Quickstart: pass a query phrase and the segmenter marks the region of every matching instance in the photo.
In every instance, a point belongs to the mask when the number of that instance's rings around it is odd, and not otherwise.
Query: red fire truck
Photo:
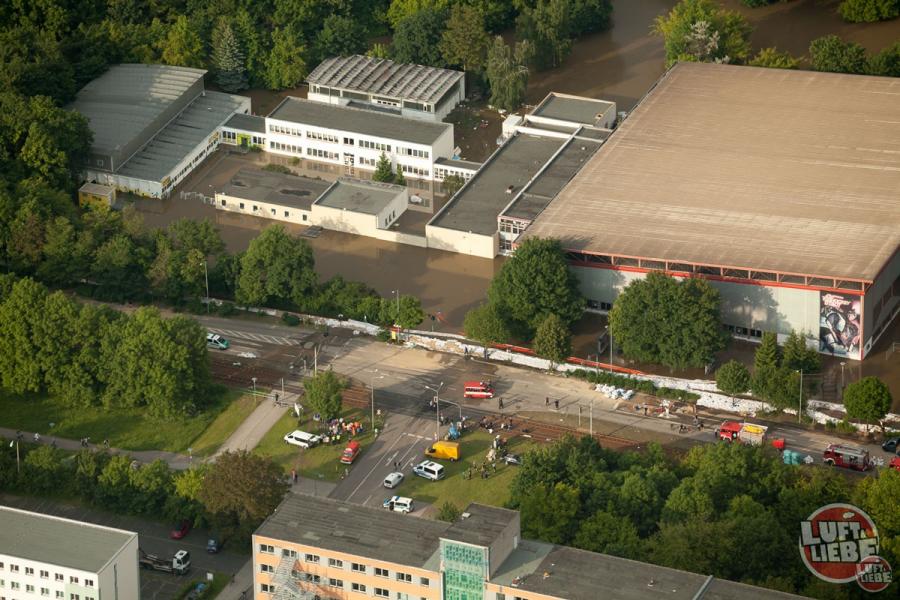
[[[746,423],[734,421],[726,421],[717,429],[717,436],[719,440],[729,442],[735,442],[753,445],[760,445],[764,443],[766,437],[767,427],[750,423]]]
[[[823,458],[825,464],[832,466],[837,466],[860,471],[867,471],[871,466],[870,457],[868,451],[855,447],[831,444],[824,449]]]
[[[464,397],[468,398],[489,399],[494,397],[494,390],[489,382],[479,381],[469,381],[464,383]]]

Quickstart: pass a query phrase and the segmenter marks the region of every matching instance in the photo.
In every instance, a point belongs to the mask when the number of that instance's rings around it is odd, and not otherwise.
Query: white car
[[[284,436],[284,441],[289,444],[295,445],[307,449],[317,445],[321,440],[321,436],[316,435],[301,431],[302,430],[296,430]]]
[[[392,489],[399,485],[404,479],[403,473],[399,472],[391,472],[385,479],[383,483],[385,488]]]
[[[411,498],[397,496],[393,496],[387,499],[383,502],[383,507],[394,512],[409,513],[414,510],[413,501]]]
[[[227,339],[217,334],[210,333],[208,332],[206,337],[207,345],[210,348],[222,350],[227,350],[230,344]]]
[[[432,481],[443,479],[445,474],[443,466],[435,462],[426,460],[421,462],[414,467],[413,472],[419,476]]]

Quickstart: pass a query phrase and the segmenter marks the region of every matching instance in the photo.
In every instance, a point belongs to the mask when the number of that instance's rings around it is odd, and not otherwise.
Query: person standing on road
[[[555,409],[558,410],[559,408],[559,401],[558,399],[554,401]]]
[[[549,406],[550,402],[549,397],[545,397],[545,407],[549,408]]]
[[[504,406],[502,397],[499,397],[498,404],[499,410],[503,410]]]

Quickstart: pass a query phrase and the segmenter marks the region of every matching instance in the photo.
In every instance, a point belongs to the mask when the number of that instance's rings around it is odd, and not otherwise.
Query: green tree
[[[267,50],[263,34],[266,30],[262,28],[253,14],[245,8],[239,8],[235,13],[233,29],[240,46],[245,51],[245,59],[244,63],[249,79],[248,83],[253,87],[260,87],[265,84],[265,78]]]
[[[445,29],[446,19],[446,10],[426,7],[401,19],[396,26],[393,38],[393,59],[399,62],[419,64],[436,67],[444,67],[446,64],[441,54],[440,43]]]
[[[443,521],[452,523],[457,521],[461,515],[460,509],[454,504],[448,500],[441,505],[437,515],[437,519]]]
[[[29,491],[36,494],[47,494],[65,492],[65,483],[68,478],[65,473],[66,467],[63,461],[65,454],[57,448],[47,445],[42,445],[28,451],[23,460],[24,480]]]
[[[360,23],[348,16],[333,14],[325,18],[321,28],[316,37],[315,47],[317,56],[322,60],[336,56],[348,56],[363,53],[367,46],[367,38],[365,30]]]
[[[100,505],[111,510],[122,512],[129,512],[135,492],[132,485],[132,458],[125,454],[115,454],[107,461],[97,479],[97,484],[95,490],[95,498]]]
[[[418,297],[407,295],[400,296],[399,309],[399,313],[396,313],[395,323],[405,329],[412,329],[419,325],[425,318],[425,314],[421,306],[421,303]],[[396,303],[391,305],[395,307]]]
[[[574,28],[571,0],[538,0],[533,7],[524,9],[517,18],[516,29],[518,38],[529,41],[533,49],[532,59],[537,68],[544,69],[559,66],[571,51]]]
[[[781,356],[777,341],[777,335],[773,332],[763,332],[760,345],[756,348],[754,356],[754,369],[751,388],[754,394],[762,399],[771,396],[772,383],[781,364]]]
[[[579,505],[578,498],[578,489],[564,483],[558,483],[552,486],[539,485],[529,494],[522,499],[520,505],[522,528],[522,534],[530,538],[536,538],[553,544],[567,544],[578,527],[577,513]]]
[[[864,73],[867,68],[867,58],[865,50],[862,46],[854,42],[844,42],[836,35],[829,35],[812,40],[809,48],[810,62],[813,70],[842,73]]]
[[[748,369],[741,363],[735,360],[731,360],[720,367],[716,372],[715,376],[718,389],[727,394],[733,397],[748,392],[751,386],[751,378]]]
[[[843,0],[839,6],[838,10],[844,20],[852,23],[867,22],[873,22],[881,20],[888,20],[896,18],[900,15],[900,0]]]
[[[718,292],[704,279],[688,279],[680,282],[662,273],[652,272],[643,279],[632,281],[617,299],[610,313],[610,326],[613,337],[626,356],[635,359],[664,365],[674,369],[704,366],[711,361],[715,353],[724,348],[726,339],[721,329],[719,312],[720,298]]]
[[[449,19],[441,40],[440,47],[444,60],[447,64],[462,67],[464,71],[479,71],[483,69],[486,63],[487,49],[490,43],[490,39],[484,27],[484,18],[481,12],[475,7],[463,4],[454,4],[451,10]]]
[[[283,306],[293,302],[299,305],[303,304],[305,298],[314,293],[317,282],[312,251],[308,243],[304,240],[291,236],[282,225],[273,225],[268,227],[250,243],[241,260],[240,274],[237,282],[236,301],[251,305],[266,305],[271,302]]]
[[[900,41],[894,44],[885,48],[881,51],[870,56],[867,69],[868,74],[880,76],[900,77]]]
[[[850,418],[863,420],[867,423],[881,421],[890,410],[892,403],[892,397],[888,386],[879,378],[872,376],[867,376],[846,386],[843,400],[847,413]]]
[[[45,385],[39,358],[43,341],[39,336],[47,294],[46,288],[28,277],[16,282],[0,306],[0,380],[2,387],[15,393],[36,392],[41,391]]]
[[[244,53],[229,20],[223,17],[218,22],[212,34],[212,52],[211,61],[216,77],[216,82],[226,92],[237,92],[248,87]]]
[[[396,185],[406,186],[407,184],[406,179],[403,173],[402,169],[398,164],[398,168],[395,176],[393,182]]]
[[[670,66],[678,61],[703,61],[740,63],[748,58],[750,50],[749,36],[751,28],[746,21],[739,13],[722,9],[719,4],[710,0],[681,0],[667,15],[657,17],[654,23],[653,31],[664,38],[666,57],[666,65]]]
[[[263,520],[273,512],[281,502],[287,490],[287,486],[282,470],[270,460],[244,451],[222,453],[211,466],[203,479],[198,499],[210,515],[214,524],[222,531],[242,541],[249,541],[250,536]]]
[[[783,347],[782,356],[782,365],[791,370],[801,370],[805,373],[812,373],[817,372],[820,368],[820,356],[816,349],[809,346],[804,335],[792,330]]]
[[[535,334],[533,346],[536,355],[549,359],[552,363],[562,363],[571,353],[571,334],[567,327],[556,314],[551,313],[547,315],[538,327]]]
[[[160,42],[161,57],[163,62],[168,65],[199,68],[204,67],[204,45],[194,26],[185,15],[178,17],[170,27],[164,40]]]
[[[307,65],[304,57],[306,48],[300,43],[300,38],[289,28],[276,28],[272,33],[272,48],[265,62],[264,80],[268,89],[275,90],[292,88],[300,84],[307,74]]]
[[[881,469],[876,476],[867,477],[860,481],[853,493],[853,500],[855,504],[863,508],[877,523],[881,549],[881,553],[891,564],[895,564],[900,558],[900,513],[897,509],[897,499],[900,495],[900,472],[890,469]]]
[[[304,388],[306,392],[306,397],[310,408],[325,420],[328,420],[339,417],[342,409],[342,392],[347,386],[347,382],[342,379],[331,370],[317,372],[314,376],[304,380]]]
[[[395,177],[394,175],[391,161],[384,152],[382,152],[376,164],[376,168],[372,176],[373,181],[385,183],[393,183]]]
[[[138,513],[151,515],[160,514],[173,490],[172,472],[167,463],[160,458],[148,464],[144,464],[138,469],[132,470],[131,475],[132,487],[135,492],[131,510]]]
[[[466,181],[460,176],[456,174],[450,174],[443,179],[442,188],[444,191],[448,198],[454,195],[462,188]]]
[[[450,0],[391,0],[386,16],[388,22],[392,28],[396,30],[404,18],[415,14],[425,9],[442,10],[447,8]]]
[[[531,42],[521,42],[517,44],[514,51],[507,45],[501,36],[496,36],[488,50],[486,72],[486,77],[491,89],[490,103],[501,110],[513,111],[521,105],[525,97],[529,73],[527,63],[530,59]]]
[[[140,290],[145,273],[147,256],[133,241],[130,237],[124,234],[117,234],[99,246],[94,253],[91,269],[91,276],[100,287],[103,294],[110,298],[121,299],[134,295]]]
[[[496,306],[498,311],[508,316],[508,322],[530,338],[549,313],[558,316],[566,327],[581,317],[586,302],[579,289],[577,278],[568,267],[564,251],[559,241],[554,239],[529,238],[520,245],[513,256],[505,262],[492,282],[488,292],[490,302]]]
[[[598,511],[582,522],[572,542],[574,546],[586,550],[632,559],[640,559],[643,553],[641,540],[635,527],[629,520],[618,517],[604,511]]]
[[[490,345],[494,343],[506,343],[512,336],[503,316],[493,303],[485,303],[467,312],[464,321],[464,329],[466,336],[485,345]]]
[[[748,65],[753,66],[771,68],[794,69],[798,68],[800,61],[798,58],[794,57],[787,51],[779,51],[774,47],[761,48],[758,53],[748,62]]]

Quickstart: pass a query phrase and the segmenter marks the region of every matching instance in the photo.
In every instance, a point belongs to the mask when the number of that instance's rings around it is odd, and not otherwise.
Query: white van
[[[320,436],[301,431],[302,430],[296,430],[284,436],[284,441],[289,444],[295,445],[304,448],[310,448],[318,444],[321,440]]]
[[[443,466],[433,461],[423,461],[415,466],[413,470],[416,475],[434,481],[443,479],[445,474]]]
[[[389,510],[406,514],[412,512],[414,509],[413,500],[410,498],[397,496],[393,496],[387,499],[383,502],[383,507]]]

